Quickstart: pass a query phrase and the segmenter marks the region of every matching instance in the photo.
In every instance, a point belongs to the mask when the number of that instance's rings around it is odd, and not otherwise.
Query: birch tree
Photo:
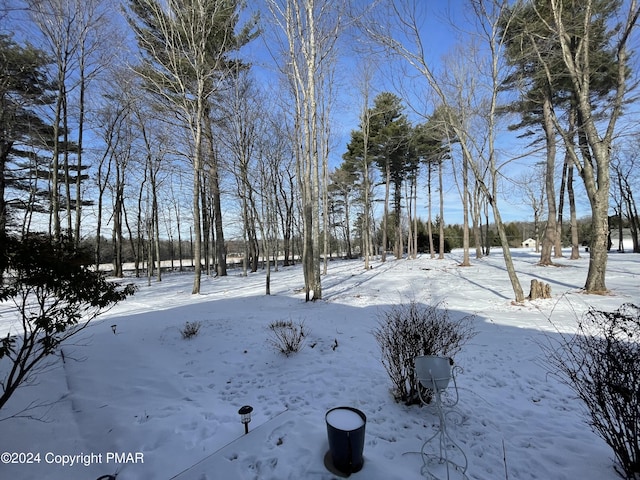
[[[303,266],[306,301],[322,299],[320,263],[320,187],[321,171],[327,171],[321,163],[328,159],[321,153],[324,145],[322,139],[327,126],[322,123],[330,120],[323,114],[327,109],[322,107],[331,99],[326,98],[327,76],[332,71],[326,63],[335,61],[334,51],[343,23],[342,13],[336,4],[328,0],[267,0],[267,4],[278,33],[282,57],[279,69],[286,77],[293,104],[294,140],[296,147],[296,169],[301,194],[303,231]]]

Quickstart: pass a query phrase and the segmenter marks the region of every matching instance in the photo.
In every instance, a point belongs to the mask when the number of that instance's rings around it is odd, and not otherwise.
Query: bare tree
[[[102,260],[102,228],[103,224],[105,197],[115,169],[115,156],[126,139],[125,126],[129,110],[125,100],[121,94],[121,87],[113,84],[113,92],[105,91],[108,100],[97,110],[95,120],[97,132],[103,143],[103,152],[97,163],[95,180],[98,191],[96,214],[96,235],[94,255],[96,271]],[[119,270],[118,274],[123,273]]]
[[[477,71],[484,71],[484,79],[487,86],[485,95],[476,99],[468,88],[475,76],[467,77],[467,86],[457,81],[453,85],[455,90],[453,95],[447,91],[446,83],[438,76],[425,56],[425,40],[419,17],[421,8],[412,1],[390,1],[383,4],[385,8],[379,12],[377,18],[362,25],[366,32],[382,45],[406,61],[422,75],[441,103],[446,107],[444,111],[448,114],[448,122],[456,137],[464,160],[472,171],[481,190],[489,202],[502,244],[505,263],[517,302],[524,301],[524,295],[513,265],[508,241],[498,206],[498,189],[499,167],[495,145],[498,99],[503,73],[500,60],[503,44],[499,36],[499,19],[509,3],[502,0],[471,0],[470,5],[478,26],[478,35],[489,54],[477,66]],[[472,134],[468,124],[459,120],[473,113],[472,108],[480,100],[484,115],[474,118],[483,122],[486,148],[479,148],[475,143],[478,137]],[[489,176],[486,184],[479,158],[483,158]],[[462,99],[464,103],[455,102]]]
[[[261,233],[263,254],[266,264],[265,293],[271,295],[271,266],[272,260],[276,271],[278,268],[278,235],[279,231],[277,218],[278,210],[277,206],[278,202],[278,193],[281,176],[279,172],[282,160],[278,148],[269,148],[262,151],[258,165],[259,174],[260,198],[260,210],[256,216]]]
[[[640,219],[634,193],[638,191],[638,173],[637,175],[638,155],[637,150],[632,146],[637,144],[637,140],[629,147],[624,149],[616,154],[612,162],[612,169],[614,182],[615,186],[614,190],[616,198],[614,199],[618,205],[617,212],[619,216],[619,242],[618,251],[624,251],[622,230],[623,224],[623,218],[625,218],[629,228],[634,252],[640,252],[639,234],[640,232]]]
[[[283,266],[288,266],[294,264],[296,260],[295,237],[295,233],[298,229],[297,220],[299,211],[295,192],[300,190],[297,184],[298,179],[295,174],[295,153],[290,141],[291,136],[289,131],[287,136],[280,129],[282,125],[272,125],[271,132],[279,132],[278,137],[279,140],[276,145],[277,157],[280,162],[280,168],[278,171],[278,196],[279,200],[277,203],[278,215],[280,219],[280,227],[283,237]]]
[[[133,122],[142,142],[142,149],[140,157],[144,159],[144,169],[147,173],[149,188],[148,194],[151,198],[148,202],[148,218],[146,224],[147,237],[149,241],[147,267],[147,275],[150,282],[154,267],[154,252],[157,263],[157,270],[156,275],[157,281],[161,281],[160,225],[159,204],[158,200],[163,166],[168,152],[168,135],[163,132],[154,112],[139,101],[132,99],[131,121]]]
[[[229,152],[231,160],[230,165],[236,183],[237,193],[241,203],[242,228],[245,246],[245,254],[243,258],[243,267],[245,276],[248,266],[251,272],[257,271],[259,262],[259,242],[257,231],[259,217],[257,198],[262,190],[256,180],[262,181],[255,173],[258,157],[258,150],[260,138],[263,130],[262,119],[265,113],[260,106],[266,99],[261,97],[260,93],[251,79],[246,72],[238,72],[237,80],[223,104],[222,109],[225,119],[221,127],[223,133],[221,137],[222,143]]]
[[[214,94],[222,88],[232,69],[233,64],[227,57],[230,52],[238,49],[251,38],[250,29],[244,28],[240,34],[235,33],[239,2],[196,0],[187,3],[179,0],[160,1],[156,0],[130,0],[129,22],[134,30],[144,57],[143,65],[137,70],[149,88],[178,115],[181,122],[191,135],[193,178],[193,220],[195,272],[192,294],[200,293],[202,245],[202,212],[201,207],[202,177],[207,135],[211,135],[209,115]],[[213,142],[209,137],[209,146],[213,151]]]
[[[172,208],[176,221],[176,229],[177,239],[179,270],[181,273],[184,269],[183,258],[184,258],[182,234],[182,200],[181,196],[183,180],[182,177],[182,173],[180,169],[174,167],[172,173],[173,181],[169,183],[169,195],[170,199],[169,202],[173,208]]]
[[[51,185],[50,213],[52,230],[56,239],[61,235],[61,212],[66,211],[66,230],[73,236],[76,247],[79,245],[83,206],[90,204],[83,196],[83,181],[89,177],[86,173],[88,165],[83,164],[84,140],[87,112],[87,95],[91,81],[105,68],[112,56],[109,52],[118,51],[110,37],[114,33],[107,14],[111,6],[109,2],[93,0],[84,1],[72,0],[46,0],[40,1],[28,0],[28,9],[31,19],[42,34],[44,48],[53,60],[52,76],[55,80],[57,90],[52,119],[53,129],[53,150],[50,181]]]
[[[326,99],[327,76],[330,72],[327,63],[335,60],[333,54],[343,21],[341,11],[330,0],[267,0],[267,4],[280,35],[283,62],[279,68],[286,76],[293,100],[295,141],[299,147],[296,151],[296,169],[298,174],[302,200],[303,239],[303,266],[305,286],[305,297],[307,301],[321,299],[322,293],[320,270],[320,200],[321,162],[327,159],[322,153],[323,147],[322,140],[326,127],[321,123],[327,120],[323,115]]]
[[[548,0],[549,16],[538,10],[539,20],[546,26],[548,34],[556,39],[562,53],[563,72],[570,80],[577,116],[577,126],[580,138],[577,146],[574,140],[574,132],[563,128],[554,110],[550,113],[566,149],[583,180],[591,207],[592,229],[589,268],[584,287],[587,293],[602,293],[607,291],[605,277],[607,263],[609,230],[608,219],[611,154],[617,124],[629,92],[628,78],[629,56],[628,45],[640,13],[637,1],[633,0],[615,7],[616,11],[601,12],[593,0],[586,0],[580,3],[580,15],[571,15],[570,25],[566,13],[567,5],[561,0]],[[591,40],[597,36],[602,24],[598,19],[602,17],[620,17],[621,21],[611,30],[606,30],[608,47],[614,58],[614,65],[610,72],[612,81],[606,109],[608,115],[602,121],[597,111],[599,106],[593,99],[600,87],[594,80],[595,70],[600,64],[594,57],[598,53]],[[550,64],[542,52],[538,52],[540,61],[551,84],[557,72],[556,67]]]
[[[537,168],[531,172],[523,173],[515,183],[521,192],[523,201],[533,210],[534,236],[536,243],[535,251],[540,252],[540,228],[541,218],[544,212],[544,205],[546,194],[546,177],[544,174],[545,169],[542,164],[537,164]]]
[[[75,21],[78,29],[78,40],[79,45],[78,60],[78,78],[77,82],[78,94],[77,160],[75,167],[75,220],[73,237],[77,249],[80,243],[81,233],[82,209],[85,203],[82,197],[82,181],[87,176],[82,173],[86,170],[87,166],[83,164],[83,153],[85,146],[84,136],[87,110],[87,96],[90,84],[102,70],[109,65],[114,55],[108,52],[119,51],[119,39],[113,39],[113,25],[109,20],[109,11],[113,6],[108,2],[92,0],[80,2],[81,14]]]
[[[122,128],[119,133],[123,138],[114,150],[113,159],[114,176],[111,183],[112,195],[112,231],[113,253],[113,264],[114,276],[119,277],[124,277],[123,262],[124,233],[126,216],[125,199],[125,189],[129,166],[131,161],[132,153],[133,136],[130,122]]]
[[[360,119],[363,135],[362,169],[362,180],[361,191],[363,207],[362,220],[362,241],[364,260],[364,266],[365,270],[369,270],[371,257],[375,254],[373,247],[373,230],[372,226],[373,184],[371,177],[370,166],[369,148],[371,124],[371,116],[372,112],[369,106],[372,75],[370,68],[363,66],[360,86],[360,90],[362,98],[362,106],[360,112]]]
[[[62,207],[60,200],[60,193],[61,185],[60,178],[61,168],[68,164],[70,152],[68,106],[71,73],[78,65],[74,63],[77,59],[78,45],[74,36],[76,32],[74,18],[78,14],[79,2],[64,2],[60,0],[47,0],[43,2],[32,1],[29,6],[29,10],[32,20],[42,32],[46,45],[46,51],[53,57],[55,72],[51,73],[57,87],[52,123],[53,127],[53,148],[50,183],[50,230],[56,242],[61,236],[60,211]],[[64,160],[60,165],[61,156]]]

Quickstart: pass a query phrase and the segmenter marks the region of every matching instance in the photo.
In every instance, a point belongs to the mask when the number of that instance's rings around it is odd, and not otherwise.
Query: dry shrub
[[[544,347],[553,374],[572,389],[586,406],[591,427],[613,450],[620,466],[615,468],[620,475],[629,480],[640,479],[640,386],[640,307],[629,303],[612,312],[600,311],[591,307],[579,322],[577,336],[562,335],[559,343],[553,342]]]
[[[416,376],[414,370],[414,358],[423,355],[435,355],[452,357],[461,350],[464,344],[476,334],[472,324],[475,316],[469,315],[455,319],[451,319],[445,304],[427,305],[413,301],[393,306],[379,315],[379,326],[373,333],[380,347],[382,355],[382,362],[393,384],[393,394],[395,399],[409,404],[416,404],[420,402],[418,394]]]
[[[279,351],[287,356],[300,350],[304,345],[305,337],[308,335],[303,321],[295,323],[292,321],[279,320],[271,323],[268,327],[270,331],[269,343]]]
[[[190,339],[198,335],[199,331],[201,327],[201,323],[197,321],[192,321],[194,322],[187,321],[181,331],[182,337],[184,339]]]

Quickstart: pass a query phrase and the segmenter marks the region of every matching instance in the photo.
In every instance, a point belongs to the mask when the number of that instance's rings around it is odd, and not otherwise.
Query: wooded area
[[[412,258],[425,251],[441,259],[448,248],[463,247],[462,267],[499,245],[517,302],[525,299],[509,250],[531,236],[540,248],[540,265],[551,265],[567,245],[576,259],[586,245],[591,263],[584,287],[589,294],[606,292],[605,277],[611,230],[629,231],[635,252],[640,252],[636,198],[640,182],[636,92],[639,6],[635,0],[469,0],[448,28],[457,43],[444,59],[434,59],[427,19],[444,14],[417,0],[382,0],[369,4],[323,0],[264,0],[248,6],[235,0],[9,0],[0,8],[0,239],[47,233],[54,243],[67,236],[75,245],[92,244],[95,266],[111,261],[115,276],[122,276],[124,261],[153,266],[166,259],[196,258],[192,293],[199,294],[201,274],[225,276],[230,254],[243,260],[243,273],[256,272],[264,258],[279,259],[281,266],[302,259],[306,300],[322,299],[322,277],[332,256],[362,257],[367,270],[373,258]],[[531,214],[528,233],[502,218],[505,204],[526,204]],[[353,119],[350,135],[341,134],[347,104]],[[448,212],[462,211],[462,222],[447,223]],[[578,205],[587,204],[588,220],[580,219]],[[161,268],[148,268],[147,273],[161,281]],[[265,262],[267,295],[272,262]]]

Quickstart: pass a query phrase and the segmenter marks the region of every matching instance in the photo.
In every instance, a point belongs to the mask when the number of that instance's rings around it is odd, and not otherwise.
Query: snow
[[[264,296],[264,271],[243,278],[237,270],[222,278],[203,277],[201,295],[191,295],[192,274],[167,274],[159,284],[138,279],[139,292],[101,317],[63,349],[65,361],[57,356],[51,369],[33,385],[20,389],[0,412],[3,418],[19,412],[32,402],[50,405],[27,413],[39,419],[16,417],[0,421],[0,452],[17,452],[16,461],[39,460],[28,464],[0,464],[0,479],[90,479],[117,474],[117,479],[335,479],[322,461],[328,449],[325,415],[333,407],[348,406],[361,410],[367,418],[363,469],[351,477],[365,480],[421,479],[421,444],[434,433],[439,418],[432,408],[397,404],[390,394],[391,383],[380,361],[380,351],[373,334],[382,313],[392,305],[413,300],[447,308],[452,319],[474,313],[477,334],[455,358],[460,399],[456,408],[461,420],[448,425],[448,432],[469,458],[468,479],[510,479],[598,480],[616,478],[612,451],[587,426],[584,409],[571,390],[548,372],[541,346],[575,331],[576,323],[589,305],[611,311],[626,302],[639,302],[640,255],[610,253],[607,280],[610,295],[591,296],[582,293],[589,260],[558,259],[556,267],[540,267],[532,249],[514,249],[514,261],[525,293],[532,278],[550,283],[554,298],[516,305],[501,254],[496,250],[483,259],[473,259],[471,267],[459,267],[462,253],[456,250],[442,261],[423,256],[415,260],[376,261],[368,271],[359,260],[331,262],[323,283],[323,300],[305,304],[301,266],[284,268],[272,273],[271,296]],[[303,321],[309,333],[303,350],[286,358],[269,343],[268,325],[275,320]],[[15,321],[6,306],[0,305],[0,335],[12,330]],[[244,432],[237,409],[246,404],[254,407],[248,436]],[[187,321],[202,323],[198,336],[184,340],[180,332]]]
[[[365,423],[361,416],[354,411],[347,408],[337,407],[328,412],[326,416],[326,422],[336,429],[344,431],[352,431],[358,429]]]

